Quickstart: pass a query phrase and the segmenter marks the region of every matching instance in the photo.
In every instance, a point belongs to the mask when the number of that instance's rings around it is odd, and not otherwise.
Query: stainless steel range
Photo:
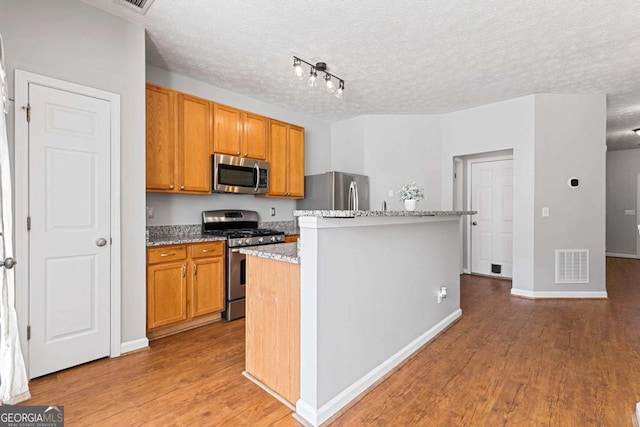
[[[202,212],[202,234],[221,236],[227,238],[226,299],[226,309],[223,316],[226,320],[234,320],[245,316],[246,256],[238,251],[240,247],[244,247],[271,244],[284,243],[284,232],[274,230],[258,228],[259,217],[257,212],[244,210],[211,210]]]

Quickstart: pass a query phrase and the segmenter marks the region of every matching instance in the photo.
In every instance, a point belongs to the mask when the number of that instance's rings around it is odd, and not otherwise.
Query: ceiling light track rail
[[[294,55],[293,60],[293,64],[295,75],[300,79],[302,79],[305,73],[301,64],[306,64],[309,68],[309,75],[307,83],[310,87],[317,87],[317,72],[324,73],[324,79],[326,88],[328,93],[332,94],[338,98],[342,98],[345,85],[345,81],[341,78],[327,71],[327,64],[324,62],[318,62],[313,64]],[[337,87],[333,80],[334,78],[337,82]]]

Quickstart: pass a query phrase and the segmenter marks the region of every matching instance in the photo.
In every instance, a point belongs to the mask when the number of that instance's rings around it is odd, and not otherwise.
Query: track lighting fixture
[[[640,128],[635,129],[631,130],[639,136],[640,136]]]
[[[322,62],[317,62],[315,65],[294,56],[293,61],[294,73],[298,79],[302,79],[304,72],[302,65],[303,63],[310,67],[309,76],[307,82],[308,86],[313,87],[317,87],[317,72],[324,73],[325,86],[328,93],[334,95],[338,98],[342,98],[344,90],[344,80],[328,72],[326,63]],[[336,80],[337,84],[337,89],[336,84],[333,80]]]

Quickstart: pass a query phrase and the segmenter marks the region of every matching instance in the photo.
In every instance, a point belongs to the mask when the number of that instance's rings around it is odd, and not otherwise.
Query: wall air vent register
[[[558,249],[556,252],[556,269],[555,282],[559,284],[574,283],[589,283],[589,251],[584,249],[576,250],[562,250]]]
[[[114,0],[115,2],[125,6],[142,14],[145,14],[153,2],[155,0]]]

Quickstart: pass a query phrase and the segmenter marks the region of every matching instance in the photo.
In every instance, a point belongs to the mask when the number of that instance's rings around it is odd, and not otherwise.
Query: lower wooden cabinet
[[[293,234],[291,235],[286,235],[285,238],[285,243],[290,243],[297,242],[299,238],[299,235],[297,234]]]
[[[223,311],[225,299],[224,290],[225,271],[224,252],[224,241],[178,245],[147,248],[147,329],[149,338],[155,338],[204,324],[219,318],[219,313]]]

